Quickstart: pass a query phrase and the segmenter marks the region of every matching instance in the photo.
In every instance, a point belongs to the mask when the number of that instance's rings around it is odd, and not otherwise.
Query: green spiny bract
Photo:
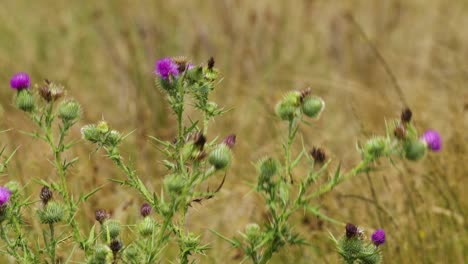
[[[405,142],[403,147],[404,149],[405,158],[412,161],[416,161],[421,159],[425,155],[427,148],[426,144],[420,140],[416,139],[412,139],[414,140],[408,140]]]
[[[35,106],[35,99],[34,97],[29,90],[22,90],[17,93],[15,102],[17,107],[21,110],[27,112],[31,112],[34,110]]]
[[[313,118],[318,118],[321,113],[324,109],[325,107],[325,103],[321,98],[317,97],[306,97],[303,102],[302,105],[302,112],[307,116]]]
[[[62,122],[71,122],[75,120],[80,117],[81,113],[81,107],[79,103],[74,100],[67,100],[69,101],[65,101],[61,102],[58,108],[58,113],[59,117],[64,121]]]
[[[145,217],[138,225],[138,231],[141,236],[146,237],[151,236],[154,232],[156,228],[156,222],[150,217]]]
[[[110,219],[106,221],[101,225],[101,232],[102,238],[104,241],[108,241],[108,237],[111,240],[115,239],[120,235],[121,229],[121,225],[119,221],[114,219]]]
[[[217,170],[224,169],[230,163],[231,159],[231,152],[228,146],[224,144],[219,144],[209,155],[208,160],[210,164],[214,166]]]
[[[259,173],[258,186],[259,189],[264,189],[266,190],[270,188],[273,181],[273,177],[277,174],[279,166],[280,166],[278,162],[275,159],[271,158],[265,158],[261,160],[260,160],[257,165]]]
[[[389,143],[387,139],[383,137],[376,137],[369,139],[365,144],[362,150],[363,152],[364,157],[370,159],[368,160],[373,160],[378,158],[384,155],[386,152],[387,147]]]
[[[164,182],[164,186],[166,190],[170,195],[175,196],[179,195],[183,190],[185,185],[185,181],[182,177],[182,176],[174,174],[172,174],[170,175],[165,177]]]
[[[64,206],[60,203],[59,202],[51,201],[41,209],[38,211],[38,215],[41,222],[41,223],[46,224],[53,224],[59,222],[63,220],[65,214],[65,210]]]

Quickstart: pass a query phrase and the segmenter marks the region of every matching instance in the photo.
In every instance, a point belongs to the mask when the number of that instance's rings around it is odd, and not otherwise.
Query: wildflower
[[[442,145],[441,138],[440,134],[437,131],[433,130],[427,130],[423,135],[421,138],[426,144],[429,149],[436,152],[441,150]]]
[[[384,244],[386,239],[384,230],[382,229],[377,229],[371,236],[372,242],[377,246]]]
[[[148,203],[144,203],[141,207],[140,212],[140,214],[144,217],[148,216],[151,212],[151,207]]]
[[[11,196],[11,192],[8,188],[4,187],[0,187],[0,206],[2,206],[8,202]]]
[[[12,89],[19,90],[28,89],[30,86],[30,78],[28,74],[23,72],[18,72],[11,78],[10,83]]]
[[[53,193],[52,192],[47,186],[43,186],[40,193],[40,198],[44,205],[48,205],[47,204],[52,197],[53,197]]]
[[[223,143],[229,147],[229,148],[233,148],[234,144],[235,146],[236,140],[236,135],[234,134],[232,134],[228,136],[224,139]]]
[[[321,148],[315,147],[314,146],[310,152],[311,156],[313,157],[314,161],[318,163],[322,163],[326,160],[326,156],[325,151]]]
[[[114,240],[110,243],[109,247],[112,251],[114,254],[122,249],[123,245],[119,240]]]
[[[178,65],[170,58],[165,58],[158,60],[156,63],[155,70],[155,74],[159,75],[162,79],[167,79],[170,75],[174,77],[175,77],[179,74]]]
[[[346,237],[349,239],[356,236],[358,234],[358,230],[357,226],[353,225],[355,224],[348,223],[346,226]]]
[[[401,117],[401,121],[404,123],[409,123],[411,120],[412,116],[412,112],[409,108],[405,108],[402,112]]]
[[[106,211],[102,209],[99,209],[95,211],[95,216],[96,222],[97,220],[100,224],[104,224],[103,223],[105,219],[106,221],[107,215]]]

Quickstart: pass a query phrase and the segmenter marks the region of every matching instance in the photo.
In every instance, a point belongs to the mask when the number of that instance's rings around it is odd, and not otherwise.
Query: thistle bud
[[[173,174],[166,177],[165,177],[164,181],[164,185],[167,192],[173,195],[177,195],[181,193],[183,191],[185,183],[183,179],[179,176]]]
[[[354,263],[356,259],[357,260],[359,255],[360,255],[364,248],[364,245],[363,240],[359,239],[360,238],[356,236],[349,238],[345,236],[338,241],[338,245],[337,245],[340,253],[345,260],[346,263]]]
[[[411,121],[412,115],[412,111],[408,108],[406,108],[402,111],[401,116],[401,120],[403,124],[409,123]]]
[[[102,224],[102,236],[104,240],[107,240],[108,235],[111,240],[116,239],[119,235],[121,231],[121,227],[120,222],[114,219],[109,219]]]
[[[99,132],[99,133],[104,134],[108,133],[109,131],[109,126],[107,122],[103,120],[99,122],[96,127]]]
[[[141,236],[146,237],[151,236],[153,233],[155,229],[156,223],[153,219],[149,217],[145,217],[139,224],[138,227],[138,231]]]
[[[229,147],[225,144],[219,144],[209,155],[208,160],[210,164],[214,166],[217,170],[223,169],[229,164],[231,159],[231,155]]]
[[[111,130],[106,136],[105,139],[104,144],[108,146],[117,146],[120,142],[122,137],[120,133],[121,132],[119,132],[115,130]]]
[[[260,229],[259,225],[255,223],[251,223],[246,226],[246,234],[249,241],[254,242],[259,238],[260,233]]]
[[[63,205],[57,202],[51,201],[38,212],[41,223],[46,224],[53,224],[59,222],[63,220],[65,214],[65,210]]]
[[[108,216],[105,210],[101,209],[99,209],[95,211],[95,217],[96,221],[98,221],[101,225],[106,220]]]
[[[208,102],[207,102],[205,110],[209,115],[213,115],[215,114],[217,109],[218,109],[218,105],[214,102],[210,102],[212,101]]]
[[[305,98],[302,104],[302,112],[307,116],[313,118],[318,118],[320,114],[324,109],[325,107],[325,103],[321,98],[317,97],[307,97],[309,98]]]
[[[25,112],[31,112],[34,110],[35,104],[34,96],[27,90],[25,89],[21,90],[19,90],[16,96],[16,106],[21,110]]]
[[[73,121],[78,118],[81,114],[81,108],[80,104],[73,100],[68,100],[70,101],[65,101],[60,104],[58,110],[58,114],[61,119],[65,122],[69,122]]]
[[[326,160],[326,156],[325,151],[321,148],[315,147],[314,146],[310,152],[310,154],[313,158],[316,163],[322,163]]]
[[[260,159],[259,165],[260,179],[267,179],[271,178],[276,175],[276,174],[278,170],[278,163],[275,159],[271,158],[265,158],[261,160]]]
[[[96,143],[100,141],[101,135],[98,128],[94,124],[90,124],[82,127],[81,130],[82,137],[86,140],[87,140],[93,143]]]
[[[425,155],[426,151],[427,148],[425,143],[419,140],[411,140],[404,143],[404,151],[406,159],[413,161],[416,161],[421,159]]]
[[[144,203],[141,207],[140,212],[141,216],[146,217],[151,214],[151,210],[152,210],[151,206],[147,203]]]
[[[40,193],[40,198],[44,206],[52,199],[53,195],[52,191],[46,186],[43,186]]]
[[[94,264],[106,264],[107,262],[108,256],[110,256],[111,251],[109,247],[101,245],[97,245],[96,249],[95,250],[93,258],[91,263]]]
[[[394,132],[394,134],[396,138],[401,139],[405,139],[406,137],[407,131],[404,125],[403,124],[399,124],[395,127]]]
[[[109,246],[109,247],[112,251],[114,255],[115,254],[122,249],[123,245],[121,241],[117,240],[112,240]]]
[[[387,140],[385,138],[381,137],[375,137],[370,139],[369,139],[364,146],[364,152],[365,156],[374,159],[384,155],[387,144]]]
[[[275,113],[283,120],[292,120],[295,116],[296,111],[301,102],[301,93],[296,91],[291,91],[293,92],[288,92],[283,98],[276,106]]]
[[[20,184],[16,181],[9,181],[9,182],[5,184],[5,186],[9,191],[10,189],[11,194],[13,195],[17,193],[18,193],[20,186]]]

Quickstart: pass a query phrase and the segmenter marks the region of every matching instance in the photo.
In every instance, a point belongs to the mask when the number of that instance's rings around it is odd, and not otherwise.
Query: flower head
[[[427,130],[423,135],[421,138],[427,145],[429,149],[436,152],[441,150],[442,144],[442,140],[440,135],[437,131],[433,130]]]
[[[229,147],[229,148],[233,148],[236,142],[236,135],[234,134],[232,134],[228,136],[224,139],[223,143]]]
[[[140,212],[143,217],[144,217],[148,216],[151,212],[151,207],[148,203],[144,203],[141,207]]]
[[[348,223],[346,226],[346,236],[348,239],[353,237],[357,235],[358,234],[358,230],[357,226],[353,225],[355,224]]]
[[[8,188],[4,187],[0,187],[0,206],[2,206],[9,201],[9,200],[11,196],[11,192]]]
[[[164,58],[157,61],[155,67],[155,74],[159,75],[162,79],[167,79],[170,75],[175,76],[179,75],[178,65],[170,58]]]
[[[386,239],[385,233],[383,229],[377,229],[371,236],[372,242],[377,246],[381,245],[385,243]]]
[[[16,90],[20,90],[29,88],[30,84],[30,78],[28,74],[23,72],[19,72],[14,75],[13,76],[10,81],[11,88]]]

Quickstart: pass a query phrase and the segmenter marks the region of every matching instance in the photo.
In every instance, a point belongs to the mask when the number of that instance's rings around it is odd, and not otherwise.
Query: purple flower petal
[[[9,200],[11,196],[11,192],[8,188],[4,187],[0,187],[0,206],[2,206],[9,201]]]
[[[427,130],[423,135],[421,138],[427,145],[429,149],[436,152],[441,150],[442,146],[442,140],[440,135],[437,131],[433,130]]]
[[[159,75],[162,79],[166,79],[171,75],[175,77],[179,74],[178,67],[178,65],[170,58],[164,58],[157,61],[155,67],[155,74]]]
[[[386,239],[385,233],[383,229],[378,229],[372,234],[371,238],[373,243],[377,246],[381,245],[385,243]]]
[[[19,72],[14,75],[13,76],[10,81],[11,88],[16,90],[20,90],[29,88],[30,84],[30,78],[28,74],[23,72]]]

